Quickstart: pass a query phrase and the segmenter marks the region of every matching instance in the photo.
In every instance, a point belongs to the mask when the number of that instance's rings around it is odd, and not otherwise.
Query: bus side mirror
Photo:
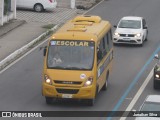
[[[45,46],[43,51],[43,55],[46,56],[47,47]]]
[[[159,60],[160,59],[157,53],[154,57],[154,58]]]
[[[101,60],[103,56],[102,55],[102,50],[101,52],[99,49],[98,53],[97,57],[98,55],[98,60]]]

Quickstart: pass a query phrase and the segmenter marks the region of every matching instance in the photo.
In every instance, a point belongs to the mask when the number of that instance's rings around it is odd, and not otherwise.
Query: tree
[[[4,15],[7,15],[11,10],[11,0],[4,0]]]

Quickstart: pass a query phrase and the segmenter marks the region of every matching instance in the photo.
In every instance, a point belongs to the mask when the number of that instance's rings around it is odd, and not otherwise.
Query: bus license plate
[[[62,98],[72,98],[73,97],[72,94],[62,94]]]

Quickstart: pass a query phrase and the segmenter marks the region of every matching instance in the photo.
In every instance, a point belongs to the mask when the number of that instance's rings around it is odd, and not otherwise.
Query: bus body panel
[[[109,75],[112,69],[113,55],[113,48],[111,38],[111,24],[107,21],[102,21],[102,20],[98,23],[92,23],[89,21],[82,21],[82,24],[89,24],[87,25],[83,25],[79,26],[75,25],[75,23],[73,19],[62,26],[56,33],[52,35],[48,44],[46,55],[44,59],[43,81],[42,86],[42,95],[46,97],[60,98],[64,98],[66,97],[76,99],[94,99],[96,96],[97,92],[99,92],[105,84],[106,83],[106,79],[107,75]],[[92,69],[88,70],[74,70],[64,69],[48,68],[47,63],[48,59],[47,57],[49,53],[49,48],[52,44],[51,41],[55,41],[57,46],[61,46],[65,45],[77,47],[76,46],[80,47],[78,46],[80,45],[74,41],[78,41],[86,42],[84,41],[94,42],[94,56],[93,65]],[[98,52],[102,47],[103,49],[103,58],[99,60],[98,56]],[[88,86],[84,85],[87,80],[91,78],[89,77],[93,78],[92,84]],[[52,82],[51,84],[46,83],[46,80],[45,75],[47,75]],[[71,42],[72,41],[76,43],[73,44],[67,44]],[[81,22],[76,22],[76,24],[81,24]],[[72,28],[75,27],[74,29],[69,29]],[[83,78],[84,76],[85,74],[85,78]],[[83,44],[82,47],[84,47]],[[66,44],[64,43],[67,42]]]

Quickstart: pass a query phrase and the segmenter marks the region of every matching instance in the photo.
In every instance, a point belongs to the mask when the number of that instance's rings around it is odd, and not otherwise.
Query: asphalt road
[[[112,73],[110,77],[108,90],[105,92],[100,92],[93,107],[86,106],[82,104],[77,101],[63,101],[57,102],[51,105],[46,105],[44,97],[42,97],[41,92],[42,73],[43,65],[43,51],[37,49],[22,59],[0,75],[0,94],[1,98],[0,103],[0,111],[56,111],[60,110],[65,111],[100,111],[125,110],[150,72],[154,65],[156,61],[150,60],[153,55],[154,51],[159,47],[160,43],[160,39],[159,35],[160,31],[160,23],[159,25],[160,17],[159,11],[160,5],[160,0],[110,0],[106,0],[88,13],[86,14],[99,15],[104,19],[108,20],[113,24],[117,23],[121,17],[130,15],[143,16],[146,20],[148,25],[149,31],[148,41],[144,43],[144,47],[120,45],[121,46],[115,46],[114,59],[114,64]],[[138,109],[145,97],[149,94],[159,94],[159,91],[153,90],[152,78],[149,83],[135,105],[134,108]],[[74,119],[80,120],[84,119],[91,120],[104,120],[109,119],[105,117],[101,118],[99,117],[91,118],[90,117],[84,118],[73,118],[58,118],[46,118],[48,119],[61,120],[59,119],[76,120]],[[118,119],[117,117],[112,119]]]

